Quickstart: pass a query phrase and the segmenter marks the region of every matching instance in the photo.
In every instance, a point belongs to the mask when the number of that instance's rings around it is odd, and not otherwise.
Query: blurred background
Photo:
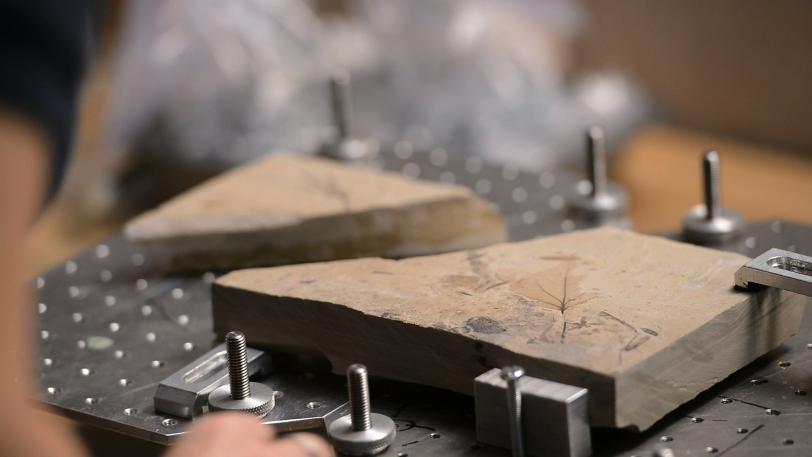
[[[444,148],[449,154],[474,155],[530,170],[569,169],[582,172],[584,128],[597,123],[609,134],[610,177],[627,188],[631,198],[631,217],[636,229],[645,232],[678,231],[684,212],[700,201],[700,154],[709,147],[720,151],[723,204],[742,213],[747,221],[777,218],[812,224],[812,61],[810,57],[812,3],[805,1],[714,0],[702,2],[623,0],[469,0],[186,0],[140,1],[98,1],[93,63],[84,87],[72,162],[62,190],[33,231],[36,272],[115,232],[126,219],[221,171],[275,150],[310,154],[333,135],[325,81],[338,67],[352,73],[355,129],[387,146],[405,139],[422,148]]]

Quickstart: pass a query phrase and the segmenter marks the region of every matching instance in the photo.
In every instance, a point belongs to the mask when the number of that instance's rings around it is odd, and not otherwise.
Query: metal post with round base
[[[737,238],[743,230],[743,222],[741,216],[736,212],[723,208],[721,204],[720,187],[720,160],[717,152],[712,150],[704,153],[702,162],[703,176],[704,205],[698,205],[691,209],[684,219],[682,235],[684,240],[692,243],[711,246],[724,244]]]
[[[359,162],[370,161],[377,157],[379,150],[379,144],[371,139],[355,137],[352,130],[351,88],[350,75],[346,72],[337,72],[329,79],[330,103],[331,111],[336,133],[334,140],[325,144],[320,148],[319,155],[341,161],[348,162]]]
[[[396,429],[394,421],[386,415],[370,412],[370,406],[367,370],[365,366],[360,364],[352,364],[347,371],[347,375],[350,410],[350,414],[341,417],[329,424],[327,428],[328,435],[336,451],[344,455],[353,456],[369,456],[379,454],[388,448],[394,440],[396,435]]]
[[[239,332],[229,332],[226,336],[226,345],[228,360],[229,384],[218,387],[210,393],[208,399],[210,411],[236,411],[250,413],[262,418],[266,415],[275,407],[275,397],[273,389],[263,384],[249,381],[248,367],[246,351],[246,341],[244,335]]]
[[[628,207],[628,196],[622,187],[608,181],[606,167],[605,139],[603,129],[596,125],[586,131],[586,163],[588,181],[581,183],[590,185],[587,190],[583,189],[580,185],[576,187],[574,194],[569,200],[570,212],[588,226],[594,227],[608,225],[624,228],[631,228],[631,223],[626,214]]]

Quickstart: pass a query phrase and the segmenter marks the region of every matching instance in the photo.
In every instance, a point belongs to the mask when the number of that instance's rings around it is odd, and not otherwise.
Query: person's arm
[[[48,137],[34,123],[0,108],[0,299],[2,314],[0,321],[0,366],[4,367],[0,382],[0,389],[6,401],[0,411],[0,456],[52,457],[56,456],[77,457],[84,455],[84,451],[64,422],[52,420],[34,410],[35,392],[39,391],[34,364],[36,346],[31,289],[28,279],[28,249],[24,242],[27,231],[41,207],[48,174]],[[180,440],[166,457],[275,457],[329,457],[333,453],[324,441],[314,435],[298,434],[272,441],[273,429],[264,425],[248,414],[211,414],[193,425],[188,436]]]
[[[43,419],[44,415],[34,410],[34,397],[38,384],[33,363],[38,342],[35,338],[31,289],[26,275],[30,270],[27,265],[29,257],[24,241],[29,227],[42,206],[49,168],[49,145],[44,132],[34,123],[9,111],[0,110],[0,312],[0,363],[3,374],[0,378],[0,392],[4,392],[4,404],[0,411],[0,456],[81,456],[83,453],[75,438],[61,421]]]
[[[29,251],[25,244],[26,233],[45,202],[46,189],[55,190],[69,149],[77,93],[83,67],[83,56],[89,26],[88,1],[19,1],[0,3],[0,58],[5,63],[0,75],[0,368],[0,388],[4,401],[0,411],[0,456],[53,457],[81,457],[85,451],[66,423],[35,409],[35,395],[39,391],[35,351],[39,347],[34,324],[34,311],[28,273]],[[255,417],[241,414],[212,414],[197,422],[169,453],[169,457],[330,457],[333,451],[323,440],[313,435],[299,434],[273,441],[273,429],[261,424]]]

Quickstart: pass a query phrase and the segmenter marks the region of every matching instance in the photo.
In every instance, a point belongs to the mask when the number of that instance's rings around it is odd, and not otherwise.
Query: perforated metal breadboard
[[[40,276],[35,282],[39,298],[34,311],[39,317],[41,349],[41,400],[82,423],[142,440],[166,445],[186,428],[188,421],[156,413],[151,403],[157,383],[216,344],[212,328],[209,286],[215,276],[212,272],[199,276],[167,275],[156,269],[137,247],[117,236]],[[801,333],[784,345],[692,401],[643,434],[619,431],[595,431],[595,455],[616,456],[643,455],[657,445],[667,445],[679,456],[714,454],[750,456],[779,455],[812,455],[812,393],[812,344],[812,316],[808,313]],[[477,158],[458,158],[438,149],[427,152],[413,151],[409,143],[400,143],[382,156],[378,165],[409,177],[465,184],[498,205],[508,221],[510,236],[514,241],[581,228],[581,223],[566,217],[566,197],[579,181],[569,173],[526,173],[511,167],[492,166]],[[389,382],[373,382],[373,407],[395,418],[399,431],[397,440],[384,456],[420,456],[509,455],[506,451],[475,444],[472,398],[418,386]],[[337,376],[305,373],[274,374],[267,382],[285,393],[273,414],[307,416],[344,400],[343,380]],[[749,225],[744,237],[729,249],[753,256],[771,247],[812,253],[812,228],[776,221]]]

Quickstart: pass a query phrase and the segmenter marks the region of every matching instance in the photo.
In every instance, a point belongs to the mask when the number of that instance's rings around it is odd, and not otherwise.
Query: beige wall
[[[812,0],[721,0],[699,1],[677,0],[582,0],[589,18],[576,60],[581,68],[614,68],[623,70],[644,86],[672,119],[680,123],[812,154]]]

